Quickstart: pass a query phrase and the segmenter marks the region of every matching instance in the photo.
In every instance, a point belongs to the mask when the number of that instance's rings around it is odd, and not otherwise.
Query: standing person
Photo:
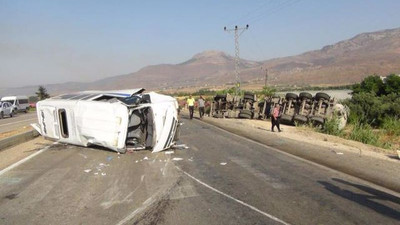
[[[277,127],[279,132],[281,132],[280,125],[280,117],[279,119],[280,115],[279,116],[280,112],[280,106],[278,103],[274,108],[272,114],[271,120],[272,126],[271,131],[274,132],[274,128],[275,126]]]
[[[191,94],[187,100],[187,105],[189,110],[190,118],[191,119],[193,118],[194,106],[195,100],[192,96]]]
[[[200,94],[199,100],[198,98],[198,103],[199,111],[200,119],[202,118],[204,114],[205,102],[202,96]]]

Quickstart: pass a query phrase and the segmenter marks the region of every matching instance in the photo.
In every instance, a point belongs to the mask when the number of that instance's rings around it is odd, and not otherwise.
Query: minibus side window
[[[65,109],[59,109],[58,112],[60,124],[60,128],[62,137],[67,138],[69,137],[68,125],[67,121],[67,117]]]

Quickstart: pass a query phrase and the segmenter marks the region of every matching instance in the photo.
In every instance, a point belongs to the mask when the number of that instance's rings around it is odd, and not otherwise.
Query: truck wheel
[[[255,100],[254,95],[254,93],[249,92],[245,92],[244,95],[244,99],[246,99],[254,101]]]
[[[284,114],[281,116],[281,120],[290,122],[291,120],[292,122],[292,116]]]
[[[299,94],[299,98],[302,99],[306,98],[307,99],[312,99],[312,95],[310,93],[306,92],[303,92]]]
[[[298,95],[294,93],[287,93],[286,96],[287,101],[288,100],[293,99],[297,99],[298,97]]]
[[[242,113],[239,113],[238,117],[240,118],[251,119],[251,115],[246,114]]]
[[[250,110],[244,109],[240,111],[240,114],[246,114],[251,116],[252,114],[252,112]]]
[[[315,97],[318,102],[320,99],[329,100],[330,98],[330,96],[328,94],[321,92],[317,93],[316,93]]]
[[[320,124],[320,125],[324,124],[324,119],[322,117],[314,116],[309,119],[312,121],[314,122],[312,123]]]
[[[224,94],[217,94],[214,98],[215,101],[217,101],[221,99],[226,99],[226,95]]]
[[[303,122],[306,123],[308,119],[307,118],[306,116],[302,115],[295,115],[294,118],[295,121]]]
[[[13,111],[10,113],[10,117],[13,117],[14,112]]]

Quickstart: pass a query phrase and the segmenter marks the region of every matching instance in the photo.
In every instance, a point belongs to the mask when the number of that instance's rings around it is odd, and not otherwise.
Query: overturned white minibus
[[[150,149],[154,152],[158,152],[169,148],[174,144],[178,137],[179,133],[178,108],[177,102],[173,97],[155,93],[154,92],[144,93],[144,89],[140,89],[107,91],[87,91],[71,94],[66,94],[44,100],[37,103],[37,114],[39,124],[32,124],[39,132],[45,138],[65,143],[83,146],[96,145],[105,147],[121,153],[125,153],[127,149]]]

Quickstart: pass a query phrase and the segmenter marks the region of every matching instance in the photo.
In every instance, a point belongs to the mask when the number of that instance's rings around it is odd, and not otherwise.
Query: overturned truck
[[[338,128],[343,129],[347,122],[349,111],[346,107],[341,104],[337,103],[336,99],[331,97],[327,94],[322,92],[316,93],[314,97],[309,93],[303,92],[298,95],[293,93],[287,93],[282,103],[283,108],[281,118],[282,122],[291,124],[296,123],[311,123],[315,125],[324,125],[326,121],[334,118],[338,120]]]
[[[328,94],[321,92],[318,93],[314,96],[307,92],[303,92],[298,95],[294,93],[288,93],[283,97],[276,95],[266,97],[257,102],[256,96],[250,92],[245,92],[243,98],[234,98],[230,96],[225,98],[216,96],[214,99],[213,106],[210,113],[215,117],[223,118],[223,117],[255,119],[268,119],[275,105],[280,105],[281,114],[281,121],[286,124],[303,123],[311,123],[315,125],[324,125],[326,121],[335,117],[339,122],[339,129],[343,129],[347,122],[348,110],[346,107],[338,103],[335,98],[331,98]]]
[[[219,94],[214,97],[211,106],[210,112],[211,116],[218,118],[241,118],[250,119],[258,117],[258,113],[257,99],[255,94],[250,92],[245,92],[243,98],[241,98],[238,96],[232,96],[229,94]]]
[[[64,143],[82,146],[88,146],[93,145],[102,146],[121,153],[125,153],[127,149],[137,150],[142,149],[149,149],[154,152],[158,152],[169,148],[173,146],[179,135],[178,106],[177,101],[172,97],[151,92],[149,93],[143,93],[145,89],[141,89],[106,91],[88,91],[71,94],[65,94],[41,101],[37,102],[37,114],[39,124],[32,125],[40,134],[46,138]]]

